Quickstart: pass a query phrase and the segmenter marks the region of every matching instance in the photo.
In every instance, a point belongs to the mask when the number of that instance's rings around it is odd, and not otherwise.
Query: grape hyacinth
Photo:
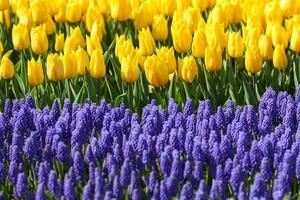
[[[270,199],[293,198],[300,189],[300,128],[298,124],[300,117],[300,101],[283,91],[277,95],[270,87],[262,97],[257,110],[254,106],[236,106],[230,101],[223,107],[219,107],[214,111],[209,100],[200,101],[197,108],[189,98],[181,109],[174,99],[170,99],[166,110],[161,109],[154,100],[144,108],[141,116],[132,112],[123,104],[115,108],[103,99],[99,105],[87,101],[81,106],[66,100],[61,111],[56,100],[51,108],[37,109],[31,97],[13,101],[6,100],[4,111],[0,116],[0,199],[50,199],[173,199]]]

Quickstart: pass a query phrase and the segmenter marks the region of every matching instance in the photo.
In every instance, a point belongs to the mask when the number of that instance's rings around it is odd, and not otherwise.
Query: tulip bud
[[[65,50],[64,49],[64,34],[62,33],[58,34],[56,34],[55,45],[55,49],[57,52]]]
[[[105,76],[106,72],[106,68],[104,60],[104,57],[102,51],[98,49],[96,49],[96,50],[92,52],[90,62],[89,70],[92,77],[97,78],[103,78]]]
[[[113,0],[109,1],[109,2],[111,10],[111,14],[112,18],[117,20],[120,21],[124,21],[128,19],[129,19],[131,13],[131,9],[130,0]]]
[[[243,56],[243,40],[239,32],[231,32],[229,33],[228,42],[228,52],[229,56],[230,56],[234,58],[238,58]]]
[[[222,51],[220,46],[219,45],[217,46],[208,46],[205,51],[205,65],[208,72],[215,72],[220,70],[222,66]]]
[[[72,23],[79,22],[81,18],[81,7],[78,1],[69,1],[66,8],[66,19],[67,21]]]
[[[0,3],[0,11],[5,11],[3,10],[9,9],[9,0],[1,0]]]
[[[86,14],[85,26],[89,33],[90,32],[91,32],[93,24],[94,24],[94,22],[101,18],[103,18],[103,17],[98,7],[89,7]]]
[[[27,67],[28,75],[28,81],[31,86],[37,86],[43,83],[44,79],[44,75],[43,71],[42,62],[40,60],[36,61],[35,60],[33,57],[31,60],[27,62],[28,69]]]
[[[176,60],[173,47],[172,46],[169,50],[167,47],[163,47],[159,49],[157,49],[156,53],[158,58],[165,64],[168,66],[168,70],[169,74],[171,74],[175,72],[177,64],[176,65]]]
[[[88,68],[89,64],[89,56],[87,52],[83,49],[80,47],[79,47],[76,52],[77,62],[77,74],[81,75],[85,75],[86,73],[86,69]]]
[[[295,52],[300,53],[300,25],[296,25],[295,27],[294,25],[294,29],[293,27],[290,43],[290,49],[294,51]]]
[[[203,58],[205,54],[205,50],[208,44],[207,45],[207,41],[205,33],[201,30],[197,30],[194,35],[192,45],[192,53],[195,57],[199,58]]]
[[[281,8],[278,1],[271,1],[266,4],[265,9],[266,22],[277,22],[282,23],[283,15]]]
[[[47,35],[50,35],[56,32],[56,25],[52,19],[53,18],[49,15],[47,22],[43,24],[43,27],[46,32]]]
[[[159,41],[164,42],[167,40],[168,36],[168,25],[167,21],[163,15],[156,15],[155,17],[154,15],[152,26],[152,33],[154,38]]]
[[[14,48],[18,51],[21,51],[27,49],[29,45],[29,34],[26,26],[21,24],[16,24],[18,25],[14,25],[12,31],[12,40]]]
[[[173,42],[174,47],[177,52],[183,53],[189,50],[191,46],[192,40],[192,34],[188,26],[185,22],[181,21],[178,21],[171,25],[171,30]]]
[[[103,52],[103,50],[100,42],[98,37],[91,37],[91,38],[87,36],[86,37],[87,47],[87,51],[90,56],[91,56],[92,52],[98,49],[102,52]]]
[[[262,59],[260,55],[259,50],[258,51],[257,46],[251,46],[247,49],[245,57],[245,66],[247,71],[251,73],[256,73],[260,71],[262,66]]]
[[[64,73],[64,78],[67,79],[71,79],[75,77],[77,73],[77,60],[75,52],[71,51],[67,51],[69,52],[65,52],[65,54],[63,56]]]
[[[47,35],[45,29],[41,26],[39,26],[32,29],[30,34],[31,38],[31,46],[34,53],[38,55],[41,55],[46,53],[48,49],[48,40]]]
[[[259,40],[259,46],[260,54],[262,58],[262,59],[267,60],[271,59],[273,55],[273,51],[272,42],[270,38],[266,35],[262,35]]]
[[[28,30],[32,30],[31,29],[33,25],[33,21],[31,11],[30,9],[23,7],[18,11],[19,23],[20,24],[22,24],[26,26]]]
[[[49,13],[48,12],[46,5],[43,0],[34,0],[30,2],[30,7],[32,14],[33,22],[36,24],[40,24],[45,23],[47,22]]]
[[[193,56],[188,56],[183,59],[183,63],[181,71],[181,75],[184,81],[185,80],[187,82],[192,83],[195,78],[196,77],[198,73],[198,69],[197,65]]]
[[[105,23],[104,19],[102,15],[101,14],[98,20],[97,20],[93,23],[90,36],[93,38],[96,37],[98,37],[99,41],[101,41],[103,37],[103,36],[105,33]]]
[[[46,66],[47,72],[47,76],[49,80],[54,81],[59,81],[64,79],[64,67],[63,62],[60,56],[56,54],[49,54],[47,58],[47,68]]]
[[[145,29],[142,29],[139,33],[138,37],[139,43],[139,51],[140,51],[142,55],[148,56],[152,54],[155,48],[155,42],[153,37],[151,33],[149,28]]]
[[[139,7],[138,11],[135,15],[134,21],[134,25],[137,30],[139,30],[143,28],[147,28],[148,26],[152,24],[153,17],[154,13],[153,14],[154,10],[153,6],[155,6],[149,1],[143,1]]]
[[[148,56],[145,61],[144,64],[144,68],[146,76],[147,79],[150,84],[156,87],[158,87],[166,84],[168,81],[169,76],[168,69],[167,65],[165,64],[161,61],[155,56]]]
[[[164,15],[169,16],[171,17],[176,9],[176,0],[163,0],[159,1],[161,2],[161,10]]]
[[[121,76],[122,80],[127,82],[128,83],[132,83],[136,81],[137,80],[139,76],[139,72],[138,61],[137,56],[136,56],[133,58],[129,56],[128,56],[124,58],[123,58],[121,62]]]
[[[12,62],[9,58],[10,54],[11,56],[12,50],[11,50],[7,52],[3,57],[1,61],[0,76],[3,79],[12,79],[14,75],[14,66]]]
[[[287,67],[288,61],[285,51],[284,47],[281,45],[276,45],[273,54],[273,62],[274,68],[279,69],[283,69],[284,71]]]

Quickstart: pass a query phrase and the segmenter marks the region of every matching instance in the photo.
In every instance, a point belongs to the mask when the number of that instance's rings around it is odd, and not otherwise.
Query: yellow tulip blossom
[[[12,50],[11,50],[7,52],[3,57],[1,61],[0,70],[0,77],[3,79],[12,79],[14,75],[14,66],[12,62],[9,58],[10,54],[11,56]]]
[[[287,68],[288,61],[285,51],[284,47],[281,45],[276,45],[273,54],[273,62],[274,68],[279,69],[283,69],[283,70]]]
[[[106,72],[106,68],[104,60],[103,52],[101,50],[97,49],[96,50],[92,52],[90,62],[89,71],[92,77],[97,78],[103,78],[105,76]]]
[[[12,31],[12,40],[14,48],[18,51],[21,51],[27,49],[29,46],[30,41],[29,36],[28,30],[26,26],[22,24],[16,24],[18,25],[14,25]]]
[[[38,55],[41,55],[46,53],[48,49],[48,40],[47,35],[45,30],[42,26],[38,26],[36,27],[31,29],[30,35],[31,37],[31,47],[34,53]]]
[[[46,66],[47,76],[50,81],[59,81],[64,79],[64,67],[62,59],[58,54],[49,54],[47,58],[47,62]]]
[[[126,56],[128,57],[123,58],[121,62],[121,76],[122,80],[128,83],[132,83],[138,80],[139,74],[138,59],[136,55],[133,59],[131,56]]]
[[[44,79],[44,75],[43,68],[41,60],[36,61],[33,57],[31,60],[27,62],[27,69],[28,77],[28,81],[31,86],[37,86],[43,83]]]

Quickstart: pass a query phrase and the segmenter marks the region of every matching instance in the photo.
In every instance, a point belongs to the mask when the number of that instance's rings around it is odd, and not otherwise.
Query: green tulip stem
[[[35,86],[36,98],[36,107],[39,108],[39,97],[38,86]]]
[[[5,97],[8,98],[8,80],[4,80],[5,88]]]

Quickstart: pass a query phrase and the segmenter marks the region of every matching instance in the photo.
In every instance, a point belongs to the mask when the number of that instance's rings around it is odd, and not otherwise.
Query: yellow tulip
[[[31,29],[33,25],[33,21],[31,11],[30,9],[23,7],[21,9],[20,7],[18,14],[19,20],[19,24],[21,24],[25,25],[28,29],[28,30],[32,30]]]
[[[183,59],[183,63],[181,71],[181,75],[184,81],[185,80],[187,82],[192,83],[193,81],[196,77],[198,73],[198,69],[197,65],[193,56],[188,56]]]
[[[47,35],[50,35],[56,32],[56,25],[51,16],[49,15],[47,22],[43,24],[43,28],[45,29]]]
[[[128,19],[129,19],[131,13],[131,9],[130,0],[110,0],[109,3],[111,11],[111,15],[113,19],[115,19],[119,21],[124,21]]]
[[[201,12],[207,9],[208,5],[208,0],[192,0],[192,5],[195,7],[199,8]]]
[[[105,76],[106,72],[106,68],[104,60],[104,57],[102,51],[98,49],[97,48],[94,52],[93,50],[90,61],[89,71],[92,77],[97,78],[103,78]]]
[[[250,46],[258,46],[260,36],[262,35],[262,30],[259,28],[261,27],[253,26],[242,27],[243,33],[243,37],[244,43],[247,49]]]
[[[35,61],[35,60],[33,57],[31,60],[27,62],[28,80],[29,84],[32,86],[37,86],[43,83],[44,79],[44,75],[43,68],[41,60]]]
[[[81,15],[84,15],[87,11],[88,8],[90,4],[90,1],[88,0],[78,0],[78,4],[80,5]],[[102,6],[104,6],[104,3],[102,3]]]
[[[271,1],[266,4],[265,9],[266,22],[275,22],[282,23],[283,15],[281,8],[278,1]]]
[[[18,25],[14,25],[12,31],[12,40],[14,48],[18,51],[21,51],[27,49],[29,46],[30,39],[29,38],[29,34],[26,26],[22,24],[16,24]]]
[[[71,33],[70,33],[69,37],[66,38],[65,42],[64,51],[75,51],[80,47],[84,48],[86,44],[81,32],[80,28],[78,26],[74,29],[72,28],[70,29]]]
[[[153,17],[152,29],[152,33],[154,38],[159,41],[164,42],[167,40],[168,36],[168,23],[166,19],[163,15],[157,15]]]
[[[201,13],[198,8],[194,7],[189,7],[189,8],[185,10],[184,15],[184,20],[188,25],[192,33],[194,33],[197,28],[199,22],[203,20]]]
[[[243,9],[241,3],[241,1],[239,0],[233,0],[235,1],[231,1],[232,11],[233,16],[232,21],[229,21],[229,23],[233,23],[236,24],[241,22],[242,18]]]
[[[188,25],[184,22],[182,21],[178,21],[171,25],[171,30],[173,42],[174,47],[177,52],[183,53],[187,51],[191,48],[192,38],[192,34],[190,30]]]
[[[147,79],[150,84],[156,87],[158,87],[164,85],[168,82],[169,75],[168,70],[168,66],[161,61],[155,56],[148,56],[145,61],[144,64],[144,68],[146,76]]]
[[[296,27],[295,25],[292,31],[290,43],[290,49],[294,51],[295,52],[300,53],[300,25],[299,23]]]
[[[11,56],[12,50],[11,50],[7,52],[3,57],[1,61],[0,76],[3,79],[12,79],[14,75],[14,66],[12,62],[9,58],[10,54]]]
[[[103,37],[103,36],[105,33],[105,22],[103,16],[101,15],[98,20],[93,23],[91,31],[91,34],[90,34],[92,38],[97,37],[98,37],[99,41],[101,41]]]
[[[272,34],[272,42],[274,47],[278,45],[283,45],[284,48],[287,48],[288,44],[288,36],[287,32],[284,27],[280,24],[279,23],[275,23],[274,25],[273,23]]]
[[[93,52],[98,49],[99,50],[102,52],[103,52],[103,50],[100,42],[98,37],[90,37],[86,36],[87,48],[88,55],[90,55],[91,57],[92,52]]]
[[[67,0],[60,0],[56,2],[57,12],[54,17],[55,21],[59,23],[63,23],[66,22],[66,12],[67,4]]]
[[[160,1],[161,3],[161,10],[164,15],[168,16],[172,16],[174,12],[176,9],[176,0],[162,0]]]
[[[0,3],[0,11],[5,11],[3,10],[9,9],[9,0],[1,0]]]
[[[238,58],[243,56],[243,40],[239,32],[230,32],[228,38],[228,52],[229,56],[230,56],[234,58]]]
[[[134,21],[134,25],[137,30],[139,30],[143,28],[146,28],[151,25],[153,20],[154,10],[152,2],[148,1],[143,1],[145,2],[142,2],[139,8],[137,13],[135,15]]]
[[[67,51],[69,52],[65,52],[63,56],[64,73],[64,79],[70,79],[74,78],[77,74],[77,62],[76,53],[73,51]]]
[[[30,7],[32,14],[32,18],[34,23],[39,24],[46,23],[48,19],[48,15],[49,15],[46,5],[43,0],[34,0],[30,2]]]
[[[205,50],[208,44],[207,43],[206,35],[205,34],[203,30],[197,30],[194,35],[192,45],[192,53],[195,57],[200,58],[204,58],[205,52]]]
[[[46,66],[47,72],[47,76],[49,80],[54,81],[59,81],[64,79],[64,67],[62,59],[59,55],[55,54],[49,54],[47,58],[47,68]]]
[[[259,48],[260,54],[263,60],[267,60],[271,59],[273,55],[273,51],[272,42],[269,36],[265,35],[262,35],[259,40]]]
[[[293,0],[280,0],[280,6],[284,16],[287,17],[289,17],[295,14],[296,8],[295,3],[298,3]]]
[[[273,54],[273,62],[274,68],[279,69],[283,69],[283,70],[287,68],[288,61],[285,51],[284,47],[281,45],[276,45]]]
[[[250,46],[247,50],[245,56],[245,67],[248,72],[252,73],[256,73],[260,71],[262,66],[262,59],[261,57],[258,49],[257,46]]]
[[[223,8],[221,4],[217,4],[213,9],[210,16],[210,20],[214,23],[227,25],[228,21],[227,18],[227,14],[231,13],[229,12]]]
[[[87,52],[83,49],[80,47],[79,47],[76,52],[77,62],[77,74],[81,75],[85,75],[86,73],[86,69],[88,68],[89,64],[89,56]]]
[[[224,25],[216,23],[213,22],[213,23],[207,25],[206,30],[206,35],[207,41],[209,46],[216,46],[220,45],[221,49],[224,49],[227,45],[227,36],[225,32],[224,31]]]
[[[41,55],[46,53],[48,49],[48,40],[47,35],[45,29],[41,26],[37,26],[39,27],[32,28],[30,33],[31,39],[31,46],[34,53],[38,55]]]
[[[89,7],[86,14],[85,25],[85,26],[89,33],[90,32],[91,32],[93,24],[94,24],[94,22],[101,18],[103,18],[103,17],[98,7]]]
[[[220,46],[219,45],[217,46],[208,46],[205,51],[205,60],[204,58],[206,68],[208,72],[215,72],[220,70],[222,66],[222,51]]]
[[[78,1],[69,1],[66,8],[66,19],[67,21],[72,23],[79,22],[81,18],[81,7]]]
[[[121,62],[121,76],[122,80],[127,82],[128,83],[132,83],[138,80],[139,75],[139,71],[138,62],[137,56],[136,55],[133,59],[131,56],[126,56],[128,57],[123,58]]]
[[[165,64],[168,66],[168,71],[170,75],[176,71],[176,65],[177,67],[175,55],[173,47],[169,48],[165,47],[161,47],[163,48],[157,49],[156,53],[158,58]]]
[[[55,49],[57,52],[65,50],[64,49],[64,34],[62,33],[58,34],[56,34],[55,45]]]
[[[139,43],[139,51],[140,51],[142,55],[148,56],[152,54],[155,48],[155,41],[151,33],[149,28],[145,29],[142,29],[139,33],[138,37]]]

